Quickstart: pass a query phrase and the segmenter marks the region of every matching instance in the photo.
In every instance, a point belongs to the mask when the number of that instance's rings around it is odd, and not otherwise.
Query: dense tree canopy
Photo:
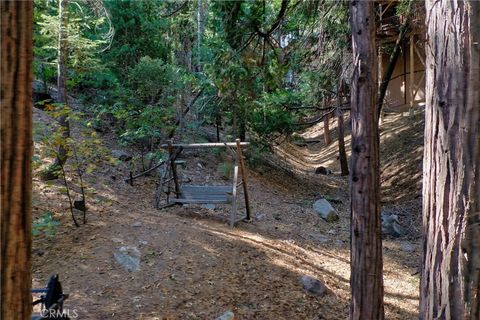
[[[73,2],[68,5],[69,69],[69,90],[85,92],[95,91],[96,95],[84,95],[92,111],[100,121],[115,120],[118,135],[127,143],[141,143],[152,147],[166,137],[191,103],[190,114],[201,124],[221,124],[233,136],[261,141],[274,133],[291,132],[305,121],[319,121],[320,108],[319,101],[330,101],[336,93],[336,87],[341,77],[347,78],[349,37],[346,6],[331,2],[315,1],[206,1],[198,2],[122,1],[107,1],[101,11],[90,2]],[[36,77],[47,82],[55,77],[55,51],[58,32],[58,8],[49,1],[39,1],[35,7]]]

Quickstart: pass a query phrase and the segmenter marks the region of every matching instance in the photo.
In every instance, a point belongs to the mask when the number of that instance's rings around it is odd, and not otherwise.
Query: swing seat
[[[180,193],[178,198],[171,199],[172,203],[173,202],[185,204],[189,203],[192,204],[228,204],[232,203],[232,199],[233,187],[230,185],[214,186],[186,185],[180,187]]]
[[[235,223],[241,220],[250,220],[250,209],[248,199],[247,186],[245,172],[245,167],[242,154],[242,147],[248,146],[249,142],[241,142],[238,138],[235,143],[204,143],[182,144],[174,144],[170,143],[160,147],[167,149],[169,154],[168,160],[165,163],[166,168],[160,178],[160,182],[157,188],[155,202],[155,207],[159,209],[168,207],[175,204],[231,204],[230,221],[231,227],[234,227]],[[235,158],[235,164],[233,172],[233,183],[230,185],[181,185],[177,173],[176,165],[186,165],[185,161],[176,159],[183,149],[210,148],[213,147],[225,147],[232,153]],[[237,187],[243,186],[243,192],[245,200],[246,217],[238,220],[236,216],[237,210]],[[166,204],[160,206],[162,194],[166,194]],[[174,198],[170,198],[172,180],[174,184]],[[239,183],[239,165],[241,172],[241,180]],[[236,147],[236,152],[230,148]]]

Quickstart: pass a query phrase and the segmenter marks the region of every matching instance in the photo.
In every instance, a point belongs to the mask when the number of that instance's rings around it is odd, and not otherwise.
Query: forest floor
[[[155,177],[138,178],[133,187],[122,181],[128,176],[129,168],[125,163],[115,167],[103,166],[87,178],[87,183],[96,190],[87,202],[88,223],[77,228],[72,224],[65,195],[60,192],[60,182],[47,183],[34,176],[34,220],[49,209],[60,223],[54,237],[43,235],[35,236],[33,246],[33,287],[42,287],[52,273],[59,273],[65,292],[71,294],[65,304],[67,309],[76,311],[81,319],[213,319],[231,310],[237,319],[346,319],[349,308],[349,217],[348,180],[337,173],[335,144],[325,148],[318,143],[304,147],[290,146],[289,161],[303,159],[304,167],[297,165],[299,173],[294,175],[270,169],[248,170],[249,190],[254,218],[250,223],[240,222],[233,230],[222,218],[228,217],[229,207],[218,206],[213,210],[197,206],[173,207],[160,211],[153,209]],[[382,179],[385,208],[398,214],[407,232],[404,237],[383,239],[386,319],[417,319],[420,257],[419,232],[420,210],[418,176],[421,169],[415,157],[423,131],[421,121],[392,115],[382,127]],[[188,155],[185,175],[194,180],[216,182],[222,181],[218,172],[219,156],[211,151]],[[122,246],[137,247],[141,254],[139,271],[127,271],[115,261],[114,254]],[[332,223],[321,220],[312,209],[312,203],[323,196],[336,200],[334,205],[341,219]],[[327,293],[320,298],[305,292],[300,281],[301,275],[310,275],[322,281],[327,286]],[[312,171],[316,165],[325,165],[335,172],[331,175],[315,175]],[[42,111],[34,110],[35,122],[50,122]],[[118,148],[112,136],[106,135],[103,142],[110,148]],[[315,136],[319,132],[312,128],[301,134]],[[42,146],[37,140],[34,147],[38,152]],[[315,153],[319,158],[309,160]]]

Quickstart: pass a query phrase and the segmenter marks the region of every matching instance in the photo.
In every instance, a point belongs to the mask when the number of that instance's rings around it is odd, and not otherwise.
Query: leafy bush
[[[45,211],[41,217],[33,221],[32,230],[33,237],[34,236],[38,236],[42,234],[44,234],[47,236],[51,237],[55,236],[57,229],[57,228],[60,224],[58,221],[54,220],[53,215],[51,211]]]

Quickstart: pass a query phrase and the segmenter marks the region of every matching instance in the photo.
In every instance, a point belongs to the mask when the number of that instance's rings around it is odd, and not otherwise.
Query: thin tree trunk
[[[332,142],[332,140],[330,130],[330,114],[326,114],[324,118],[324,141],[326,146],[330,145]],[[326,105],[325,101],[324,99],[323,107],[327,106]]]
[[[68,106],[66,85],[67,79],[67,66],[68,44],[68,32],[67,34],[68,19],[67,14],[68,0],[59,0],[59,19],[60,23],[59,25],[58,54],[57,73],[58,71],[57,79],[58,101],[66,107]],[[70,125],[67,115],[59,117],[59,123],[63,130],[62,135],[64,139],[64,144],[60,145],[56,165],[64,165],[67,159],[67,150],[65,141],[70,137]]]
[[[400,31],[393,50],[390,56],[389,62],[386,69],[379,87],[379,91],[377,99],[378,117],[380,117],[384,100],[388,86],[390,80],[401,52],[401,47],[404,42],[405,37],[409,26],[410,17],[412,12],[413,4],[414,0],[409,0],[408,8],[405,20],[401,27],[400,26]],[[407,57],[405,55],[404,59]]]
[[[33,2],[27,1],[1,1],[1,41],[2,45],[1,62],[1,147],[2,151],[1,162],[1,304],[0,319],[30,319],[31,313],[31,190],[32,124],[32,61],[33,57],[32,44],[32,32]]]
[[[339,142],[338,140],[339,152],[339,158],[341,170],[341,175],[346,177],[349,173],[348,162],[345,148],[344,133],[344,122],[343,111],[340,109],[338,109],[338,115],[337,119],[338,125],[337,123],[338,136]]]
[[[204,29],[205,31],[204,17],[203,0],[197,0],[197,72],[201,72],[203,69],[201,58],[201,48],[202,48]]]
[[[344,121],[343,112],[341,108],[342,104],[342,86],[340,85],[338,89],[338,106],[336,110],[337,120],[338,148],[339,146],[339,158],[341,170],[341,176],[345,176],[349,174],[348,163],[345,147],[344,135]]]
[[[426,4],[427,19],[426,72],[426,105],[423,198],[423,258],[420,289],[420,319],[480,319],[480,313],[480,125],[480,3],[476,1],[438,1],[428,0]]]
[[[375,42],[375,28],[374,1],[350,1],[353,53],[355,65],[351,91],[352,146],[350,189],[351,197],[351,275],[350,282],[352,295],[350,310],[350,319],[363,320],[367,319],[371,320],[384,318],[383,292],[383,275],[382,244],[380,222],[379,162],[378,110],[376,106],[377,82],[377,64]]]

